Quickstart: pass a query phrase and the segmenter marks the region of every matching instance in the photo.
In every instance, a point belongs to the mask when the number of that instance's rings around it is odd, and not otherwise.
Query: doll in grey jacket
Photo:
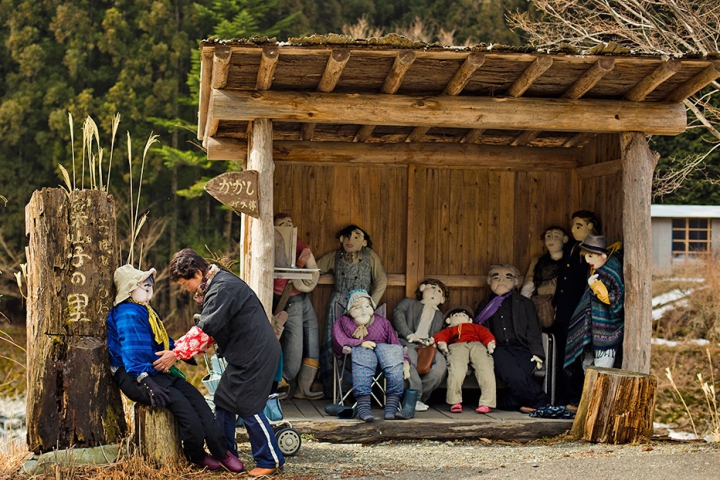
[[[397,332],[401,344],[407,348],[407,353],[410,359],[410,369],[409,388],[419,391],[415,411],[425,411],[429,408],[425,403],[433,392],[443,381],[447,373],[447,365],[444,355],[437,350],[430,372],[420,376],[417,371],[418,356],[417,351],[418,346],[433,343],[433,335],[443,328],[443,314],[437,308],[444,303],[448,296],[448,288],[439,280],[429,278],[422,281],[415,293],[415,298],[405,298],[399,302],[393,311],[392,324]]]

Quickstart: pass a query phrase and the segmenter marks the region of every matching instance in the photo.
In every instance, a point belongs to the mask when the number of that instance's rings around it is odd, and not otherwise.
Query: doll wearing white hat
[[[155,269],[144,271],[137,269],[131,265],[123,265],[114,272],[114,281],[117,292],[114,306],[107,316],[108,348],[111,359],[111,368],[120,388],[130,400],[161,408],[168,408],[177,420],[180,437],[183,443],[183,451],[188,459],[199,466],[213,470],[219,469],[222,465],[233,471],[242,471],[243,464],[226,449],[223,432],[204,398],[194,387],[179,376],[160,372],[153,367],[157,352],[173,347],[174,343],[167,333],[158,314],[149,304],[153,296]],[[205,442],[212,455],[208,455],[204,448]]]

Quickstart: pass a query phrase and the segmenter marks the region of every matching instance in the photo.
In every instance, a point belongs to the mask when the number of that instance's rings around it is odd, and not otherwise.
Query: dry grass
[[[720,356],[720,347],[714,346],[709,348],[697,346],[686,345],[677,347],[653,346],[651,373],[657,376],[658,380],[655,421],[666,424],[679,431],[692,432],[695,428],[700,438],[709,434],[718,435],[718,411],[715,402],[707,397],[702,385],[707,384],[707,388],[716,391],[713,362]],[[673,381],[667,377],[666,371],[669,367]],[[697,379],[699,374],[702,380]]]
[[[713,256],[704,264],[689,265],[682,271],[677,272],[672,280],[664,281],[658,279],[654,280],[653,296],[656,289],[655,284],[662,285],[657,287],[658,293],[664,293],[675,288],[686,289],[694,289],[692,293],[687,296],[687,305],[677,307],[666,312],[664,316],[653,324],[654,336],[668,340],[689,339],[706,339],[712,342],[720,342],[720,274],[720,258]],[[703,283],[684,282],[678,278],[684,276],[691,278],[705,278]]]
[[[27,445],[23,439],[8,436],[4,437],[0,437],[0,480],[15,478],[18,472],[26,459],[30,454],[27,449]]]
[[[0,397],[6,397],[15,398],[24,395],[26,388],[26,359],[24,347],[26,344],[26,330],[24,325],[18,325],[5,323],[0,326]]]

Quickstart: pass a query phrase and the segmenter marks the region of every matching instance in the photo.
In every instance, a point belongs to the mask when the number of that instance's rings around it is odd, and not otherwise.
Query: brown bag
[[[536,295],[531,298],[534,302],[539,321],[541,328],[545,329],[549,328],[553,325],[555,318],[555,308],[552,304],[553,295],[549,294],[543,295]]]
[[[426,346],[418,345],[417,349],[417,353],[418,357],[416,369],[419,375],[423,375],[427,374],[430,370],[435,357],[436,349],[436,345],[430,345]]]

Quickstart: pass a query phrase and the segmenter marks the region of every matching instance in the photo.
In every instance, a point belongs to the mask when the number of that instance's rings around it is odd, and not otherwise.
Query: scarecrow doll
[[[410,369],[409,358],[405,355],[396,333],[388,320],[374,313],[375,303],[371,296],[363,290],[355,290],[349,293],[346,313],[339,317],[332,327],[333,347],[336,356],[340,357],[344,354],[350,354],[352,361],[352,380],[354,395],[357,402],[357,411],[359,418],[366,422],[374,421],[371,411],[371,397],[372,379],[379,365],[386,378],[386,403],[383,416],[387,420],[394,419],[399,409],[400,399],[403,393],[403,378],[408,378]],[[414,401],[412,407],[414,413]]]
[[[372,242],[368,233],[356,225],[352,224],[337,232],[336,237],[340,243],[340,248],[321,257],[317,263],[321,273],[333,272],[335,279],[335,290],[329,302],[320,354],[321,374],[326,398],[332,398],[333,374],[333,346],[332,337],[333,325],[338,315],[336,308],[341,311],[346,311],[348,295],[353,290],[359,289],[370,293],[374,303],[378,304],[387,287],[387,276],[379,257],[372,249]]]
[[[570,324],[564,362],[566,368],[582,355],[582,367],[593,366],[612,368],[623,340],[624,322],[624,287],[621,244],[618,242],[607,248],[604,236],[589,235],[581,245],[581,254],[589,266],[591,275],[588,279],[585,292],[574,314]]]
[[[108,347],[113,375],[125,395],[133,401],[170,410],[177,422],[185,456],[194,464],[212,470],[225,466],[229,471],[238,472],[244,468],[242,462],[226,448],[226,443],[221,426],[215,419],[206,401],[197,389],[186,381],[184,376],[175,366],[166,372],[155,369],[153,363],[157,358],[156,353],[174,347],[174,342],[168,335],[158,314],[149,303],[153,296],[155,269],[141,271],[130,265],[123,265],[114,272],[114,281],[117,293],[114,304],[107,318]],[[204,449],[205,442],[210,452],[209,456]]]
[[[445,314],[445,321],[449,326],[434,335],[434,339],[440,351],[447,355],[448,371],[446,402],[451,405],[450,412],[455,413],[462,413],[462,387],[468,368],[468,364],[472,365],[478,384],[481,389],[481,395],[476,412],[481,413],[489,413],[491,409],[496,407],[496,388],[494,366],[492,355],[496,345],[495,338],[487,327],[472,323],[472,310],[465,306],[459,306],[451,309]]]

